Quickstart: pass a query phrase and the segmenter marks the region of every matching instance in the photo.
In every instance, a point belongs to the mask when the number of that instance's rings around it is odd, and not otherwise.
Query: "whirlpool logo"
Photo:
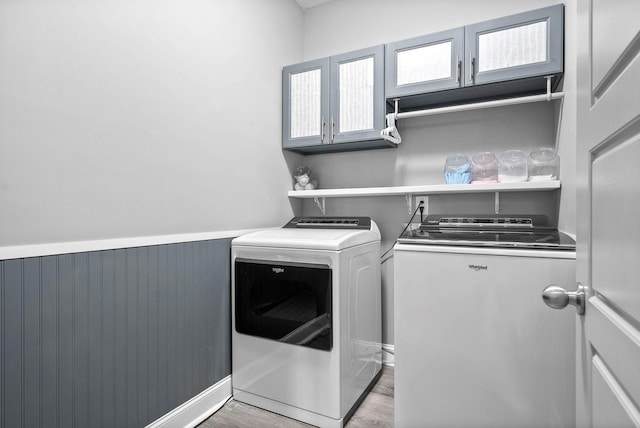
[[[488,266],[484,265],[469,264],[468,267],[468,268],[473,270],[476,271],[488,270]]]
[[[285,271],[285,269],[280,267],[274,267],[273,266],[272,271],[277,274],[282,273],[286,272]]]

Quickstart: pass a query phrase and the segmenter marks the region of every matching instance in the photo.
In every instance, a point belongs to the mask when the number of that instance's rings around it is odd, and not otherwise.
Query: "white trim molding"
[[[382,364],[385,365],[390,366],[394,366],[395,361],[394,360],[394,356],[395,352],[394,345],[386,344],[382,344]]]
[[[0,260],[14,259],[86,252],[138,247],[210,240],[218,239],[233,238],[252,232],[265,229],[264,227],[259,229],[250,229],[210,232],[139,237],[124,238],[84,241],[36,244],[30,245],[8,246],[0,247]]]
[[[163,416],[145,427],[146,428],[169,428],[180,427],[191,428],[195,427],[222,407],[232,397],[231,374],[204,391]]]

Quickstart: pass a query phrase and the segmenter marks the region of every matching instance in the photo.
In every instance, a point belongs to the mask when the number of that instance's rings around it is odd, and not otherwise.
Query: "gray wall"
[[[94,426],[141,427],[155,420],[230,374],[231,365],[230,318],[230,239],[217,240],[0,261],[0,424],[3,428],[24,427],[89,427]]]
[[[443,164],[448,154],[460,152],[470,155],[483,150],[498,152],[513,148],[528,150],[541,146],[554,146],[559,133],[557,149],[560,155],[562,188],[561,192],[509,194],[501,197],[501,208],[505,213],[536,212],[548,214],[557,220],[560,228],[570,233],[575,233],[575,35],[576,0],[565,1],[565,76],[561,87],[567,94],[562,111],[562,122],[558,128],[560,102],[533,104],[403,120],[398,123],[404,141],[397,149],[341,154],[306,156],[303,160],[317,176],[321,188],[438,184],[443,183]],[[306,11],[304,27],[304,59],[309,60],[378,44],[404,39],[558,3],[554,0],[530,0],[517,2],[509,0],[464,0],[452,1],[430,0],[341,0],[327,3]],[[379,198],[327,199],[327,213],[336,215],[355,214],[372,216],[381,227],[384,249],[390,247],[409,217],[404,197],[383,197]],[[429,198],[429,211],[436,213],[447,211],[489,213],[494,209],[493,194],[466,196],[441,196]],[[393,264],[391,259],[383,265],[383,342],[393,344]],[[320,212],[311,200],[304,200],[303,213],[316,215]]]
[[[294,214],[286,193],[292,182],[287,160],[298,157],[281,152],[281,66],[301,60],[303,12],[293,0],[264,1],[260,0],[115,0],[111,1],[25,0],[0,2],[0,224],[0,246],[244,229],[280,225]]]

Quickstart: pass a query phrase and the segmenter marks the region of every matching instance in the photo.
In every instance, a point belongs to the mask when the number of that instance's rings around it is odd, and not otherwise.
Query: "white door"
[[[579,317],[577,333],[577,426],[594,427],[640,427],[640,19],[640,0],[580,0],[578,4],[578,142],[577,159],[578,179],[577,227],[578,245],[577,280],[585,285],[587,301],[585,316]]]

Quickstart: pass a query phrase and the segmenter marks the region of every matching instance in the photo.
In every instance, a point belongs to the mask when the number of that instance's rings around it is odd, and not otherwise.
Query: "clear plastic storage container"
[[[444,172],[445,182],[448,184],[465,184],[471,182],[471,175],[470,171],[471,165],[467,156],[463,154],[453,154],[448,157],[445,162]]]
[[[490,152],[480,152],[472,157],[471,176],[471,183],[494,183],[498,181],[498,163],[495,155]]]
[[[528,166],[527,155],[522,150],[507,150],[500,155],[498,161],[498,182],[525,182],[528,178]]]
[[[529,165],[529,181],[549,181],[558,179],[559,172],[560,160],[555,150],[547,147],[542,147],[531,152],[528,159]]]

